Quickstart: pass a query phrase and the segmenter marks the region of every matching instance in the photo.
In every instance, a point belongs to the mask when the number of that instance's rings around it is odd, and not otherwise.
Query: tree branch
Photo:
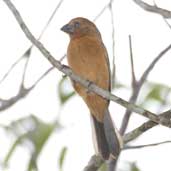
[[[83,171],[97,171],[101,166],[104,162],[104,160],[102,160],[100,156],[93,155],[88,163],[88,164],[84,169]]]
[[[158,7],[155,5],[150,5],[140,0],[133,0],[135,3],[143,9],[149,12],[152,12],[160,15],[163,16],[163,17],[169,19],[167,18],[171,18],[171,11]]]
[[[127,150],[138,149],[149,147],[152,147],[165,144],[167,143],[171,143],[171,141],[165,141],[161,142],[155,143],[143,145],[131,146],[126,145],[123,149],[123,150]]]
[[[44,74],[43,74],[39,77],[31,87],[27,88],[25,87],[23,82],[21,83],[20,88],[17,94],[17,95],[14,96],[9,99],[5,100],[7,99],[4,99],[0,98],[0,111],[3,111],[7,109],[13,105],[21,99],[27,96],[30,91],[44,78],[45,78],[45,77],[48,73],[54,69],[54,67],[49,68]]]
[[[163,57],[166,52],[168,52],[171,48],[171,44],[170,44],[157,55],[147,68],[142,75],[139,81],[138,80],[135,87],[134,87],[132,95],[129,100],[130,103],[135,103],[136,101],[142,86],[150,73],[159,60]],[[123,119],[122,124],[120,130],[122,136],[125,132],[131,115],[132,111],[128,109],[127,109]]]
[[[0,111],[1,111],[5,110],[13,105],[17,102],[22,98],[23,98],[41,81],[53,68],[48,69],[43,75],[39,77],[37,81],[29,88],[25,88],[24,84],[25,76],[29,59],[30,59],[30,54],[32,49],[34,45],[32,44],[24,53],[21,57],[14,62],[9,69],[5,74],[0,81],[0,84],[5,80],[12,71],[17,64],[23,59],[27,59],[26,60],[24,68],[22,75],[22,80],[19,87],[20,87],[19,91],[18,91],[17,95],[14,96],[6,100],[2,98],[0,98]],[[52,14],[45,25],[40,34],[38,38],[38,40],[41,39],[41,38],[51,22],[55,15],[57,11],[63,2],[65,0],[60,0],[56,6]]]
[[[130,132],[124,135],[123,140],[124,138],[124,144],[126,144],[131,141],[134,140],[148,130],[154,127],[155,126],[159,125],[158,124],[152,121],[148,121],[146,122],[137,128]],[[90,161],[87,166],[86,166],[84,171],[97,171],[104,162],[99,156],[94,155],[90,160]],[[146,147],[151,146],[158,145],[166,143],[170,143],[171,141],[166,141],[164,142],[163,142],[152,144],[140,146],[125,146],[127,147],[122,150],[127,150],[129,147],[129,149],[134,148],[134,149]],[[169,110],[167,111],[162,113],[158,116],[162,116],[169,120],[171,119],[171,110]]]
[[[158,124],[152,121],[148,121],[142,124],[142,125],[128,133],[124,135],[123,140],[124,138],[124,144],[125,144],[133,140],[134,140],[148,130],[154,127],[155,126],[159,125]],[[169,111],[166,111],[160,114],[159,117],[163,117],[168,120],[170,120],[171,118],[171,110],[167,110]]]
[[[51,55],[49,51],[45,48],[41,42],[37,40],[36,39],[32,34],[24,22],[21,16],[15,7],[11,2],[10,0],[3,0],[11,11],[15,17],[18,23],[28,39],[38,48],[43,55],[52,65],[75,81],[78,82],[89,90],[103,97],[104,98],[111,100],[119,104],[132,111],[150,119],[151,120],[167,127],[171,127],[171,122],[163,117],[162,116],[160,117],[149,111],[145,110],[144,109],[126,101],[114,95],[107,91],[102,89],[91,82],[87,80],[85,80],[74,74],[70,68],[65,65],[63,65]]]
[[[132,39],[130,34],[129,36],[129,44],[130,54],[131,68],[132,82],[132,89],[135,89],[136,87],[137,82],[136,79],[135,73],[134,62],[133,57],[132,44]]]
[[[111,22],[112,34],[111,36],[112,40],[112,61],[113,67],[112,65],[111,80],[111,87],[114,88],[115,84],[115,79],[116,79],[115,77],[116,73],[115,75],[116,70],[115,59],[115,34],[114,21],[113,6],[113,0],[110,0],[109,6],[108,6],[110,13]]]

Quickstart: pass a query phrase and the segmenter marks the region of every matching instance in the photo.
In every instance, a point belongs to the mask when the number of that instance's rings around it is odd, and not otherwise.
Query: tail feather
[[[109,148],[105,134],[104,125],[102,122],[97,121],[97,120],[92,114],[93,126],[94,132],[93,132],[95,137],[94,142],[95,148],[97,152],[101,154],[102,158],[106,160],[109,158],[110,153]]]
[[[103,122],[99,122],[92,114],[93,127],[95,136],[95,141],[97,142],[94,142],[97,147],[98,153],[100,153],[103,159],[108,160],[111,153],[114,159],[115,158],[119,155],[120,151],[122,145],[120,136],[113,123],[108,110],[107,109],[104,116],[104,120]]]
[[[114,158],[116,158],[119,154],[122,146],[122,142],[121,137],[112,120],[110,116],[110,114],[108,110],[109,109],[107,109],[104,116],[104,122],[103,120],[104,126],[105,135],[107,140],[107,141],[110,153],[111,153]]]

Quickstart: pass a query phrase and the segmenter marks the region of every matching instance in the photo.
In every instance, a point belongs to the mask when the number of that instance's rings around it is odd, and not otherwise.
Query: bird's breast
[[[68,62],[69,65],[75,73],[86,79],[96,82],[97,78],[99,74],[103,74],[104,71],[108,72],[108,66],[107,66],[105,57],[104,50],[99,41],[88,38],[82,38],[78,39],[74,39],[73,42],[71,39],[68,49],[68,54],[67,52]]]

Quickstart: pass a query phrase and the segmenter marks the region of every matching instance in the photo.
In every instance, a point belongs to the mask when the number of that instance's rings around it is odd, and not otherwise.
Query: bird
[[[70,41],[67,50],[67,60],[69,66],[75,74],[86,80],[88,80],[101,88],[106,90],[111,91],[111,78],[109,60],[107,52],[100,33],[98,29],[94,23],[86,18],[78,17],[71,20],[60,29],[69,35]],[[116,159],[120,153],[122,146],[122,139],[111,118],[108,107],[109,107],[109,100],[106,99],[89,90],[77,82],[71,80],[74,88],[77,93],[82,97],[84,101],[87,105],[90,111],[90,114],[93,127],[93,136],[95,140],[94,143],[96,154],[101,156],[102,159],[107,160],[111,157]]]

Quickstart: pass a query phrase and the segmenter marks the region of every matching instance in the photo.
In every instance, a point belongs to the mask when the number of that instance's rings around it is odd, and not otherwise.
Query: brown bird
[[[61,30],[69,34],[70,38],[70,42],[68,47],[67,54],[68,63],[74,73],[81,77],[94,83],[101,88],[110,91],[111,87],[109,62],[107,52],[102,40],[101,35],[94,23],[84,18],[79,17],[73,19],[67,24],[62,27]],[[93,129],[95,134],[96,144],[95,142],[96,151],[105,160],[109,159],[110,155],[114,158],[118,156],[120,152],[121,146],[120,136],[113,123],[110,116],[108,108],[109,104],[109,100],[105,99],[102,97],[88,90],[84,87],[78,83],[74,81],[72,81],[75,90],[83,99],[87,105],[90,111],[93,122]]]

